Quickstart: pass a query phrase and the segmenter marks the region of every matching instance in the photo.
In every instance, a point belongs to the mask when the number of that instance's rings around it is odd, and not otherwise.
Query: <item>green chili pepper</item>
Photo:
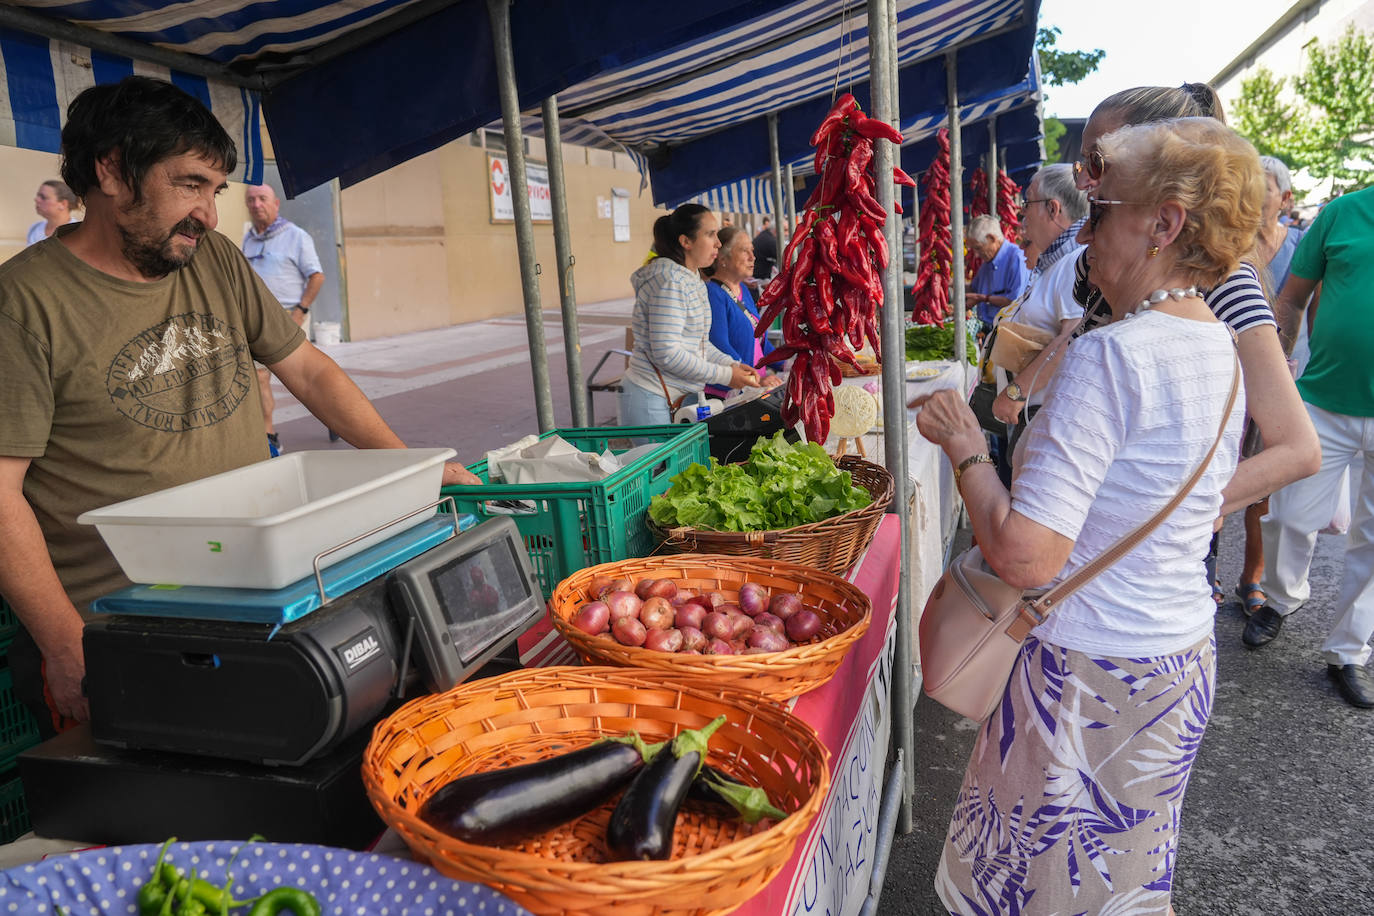
[[[314,896],[298,888],[282,887],[269,892],[258,899],[247,916],[277,916],[284,911],[289,910],[297,916],[321,916],[321,907]]]
[[[157,916],[161,911],[169,889],[162,881],[162,868],[167,850],[176,837],[172,837],[163,843],[149,879],[142,886],[139,891],[137,900],[141,916]]]

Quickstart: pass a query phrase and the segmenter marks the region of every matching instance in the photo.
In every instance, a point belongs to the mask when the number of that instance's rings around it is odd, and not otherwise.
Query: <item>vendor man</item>
[[[131,77],[84,91],[70,104],[62,134],[62,178],[86,203],[86,219],[21,252],[0,268],[0,469],[0,590],[24,625],[9,652],[16,693],[38,716],[45,735],[89,717],[83,690],[82,616],[92,599],[128,583],[94,528],[75,522],[82,512],[268,458],[252,360],[262,361],[313,414],[359,449],[405,447],[340,367],[313,346],[279,306],[231,240],[217,233],[216,197],[237,163],[234,142],[204,105],[166,81]],[[448,466],[444,483],[479,482],[459,465]]]
[[[1012,241],[1005,239],[999,221],[993,216],[985,214],[976,217],[970,222],[966,235],[969,247],[983,260],[970,285],[970,291],[966,293],[966,305],[974,310],[985,331],[992,328],[999,311],[1018,298],[1025,289],[1029,276],[1023,251]]]
[[[250,264],[294,322],[304,329],[312,305],[324,283],[324,276],[314,242],[306,231],[280,215],[280,201],[272,186],[265,185],[249,185],[244,195],[251,223],[242,240],[242,249]],[[271,388],[269,370],[258,367],[257,374],[266,434],[273,454],[280,452],[280,446],[273,420],[275,402]]]

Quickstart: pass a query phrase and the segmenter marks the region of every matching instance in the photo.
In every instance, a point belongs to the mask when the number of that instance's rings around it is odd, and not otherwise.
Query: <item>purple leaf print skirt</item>
[[[1096,658],[1029,638],[1022,648],[1003,697],[977,738],[959,793],[936,878],[936,890],[949,911],[960,916],[1163,916],[1168,912],[1184,791],[1210,714],[1215,676],[1215,641],[1211,635],[1182,653],[1152,658]]]

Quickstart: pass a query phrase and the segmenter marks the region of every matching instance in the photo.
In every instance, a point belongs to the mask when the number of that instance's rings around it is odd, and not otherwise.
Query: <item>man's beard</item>
[[[162,277],[189,264],[198,249],[198,245],[191,246],[189,253],[183,254],[179,253],[175,239],[179,234],[199,239],[207,232],[205,225],[198,220],[188,217],[176,225],[161,242],[149,242],[123,226],[118,226],[122,241],[122,254],[145,277],[153,279]]]

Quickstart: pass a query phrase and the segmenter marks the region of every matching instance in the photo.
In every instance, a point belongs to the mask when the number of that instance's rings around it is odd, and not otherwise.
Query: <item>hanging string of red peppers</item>
[[[939,325],[950,315],[949,301],[952,272],[950,178],[949,166],[950,154],[948,131],[942,127],[937,133],[937,153],[922,179],[925,189],[918,227],[919,248],[921,259],[917,280],[913,288],[914,307],[912,319],[916,324]]]
[[[837,360],[861,370],[853,351],[868,343],[880,354],[877,310],[883,298],[883,275],[890,257],[883,229],[888,214],[875,198],[876,180],[872,167],[875,138],[901,144],[901,134],[885,122],[865,116],[851,94],[842,95],[811,137],[818,181],[792,238],[780,260],[780,271],[759,296],[761,315],[755,334],[762,337],[777,316],[782,315],[783,345],[760,359],[760,366],[795,356],[786,387],[782,418],[790,426],[801,421],[810,442],[824,443],[834,412],[833,386],[843,378]],[[915,182],[898,167],[893,174],[898,185],[915,186]]]

